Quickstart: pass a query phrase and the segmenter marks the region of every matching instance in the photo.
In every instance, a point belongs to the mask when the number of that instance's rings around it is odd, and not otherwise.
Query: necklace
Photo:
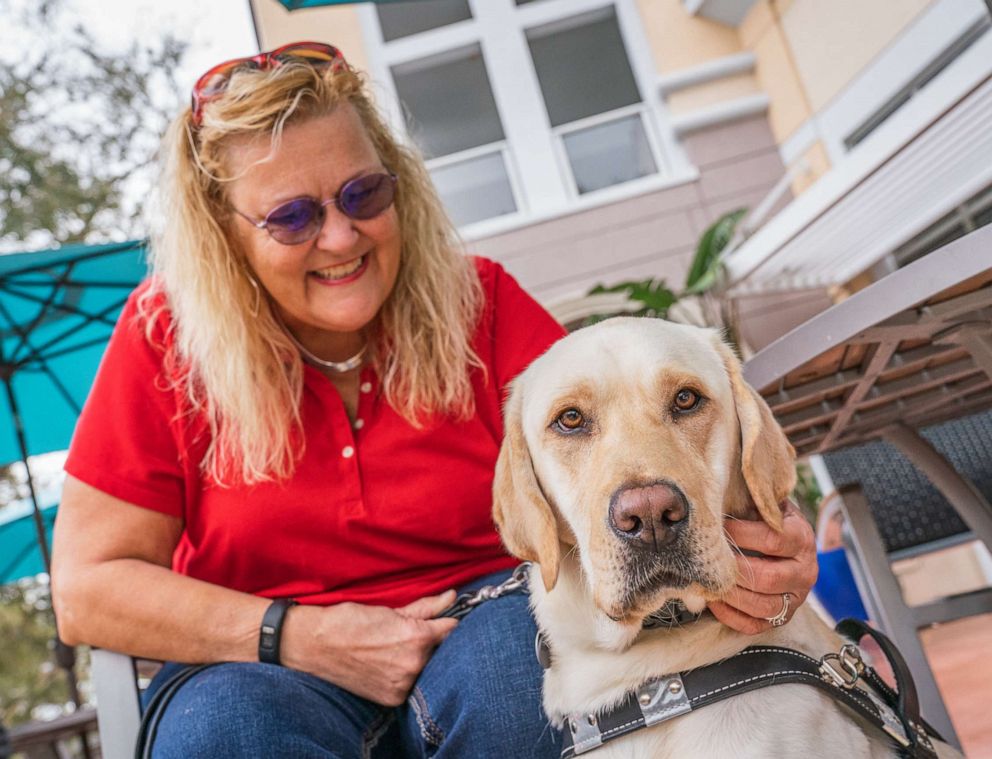
[[[285,325],[280,318],[279,323],[285,333],[307,362],[317,366],[328,369],[339,374],[343,374],[353,370],[361,365],[366,354],[367,344],[363,346],[356,354],[340,362],[326,360],[317,356],[304,347],[291,331]]]

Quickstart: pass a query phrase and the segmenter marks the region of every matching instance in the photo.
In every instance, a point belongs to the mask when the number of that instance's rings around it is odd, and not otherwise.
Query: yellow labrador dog
[[[496,469],[494,516],[509,551],[536,563],[531,576],[532,605],[552,658],[544,680],[543,706],[554,724],[561,728],[570,714],[592,715],[614,705],[648,679],[716,662],[751,646],[769,644],[796,649],[817,658],[844,643],[808,606],[801,607],[789,624],[757,636],[744,636],[707,615],[687,625],[645,630],[644,620],[672,599],[680,599],[690,611],[702,611],[708,601],[722,598],[735,584],[735,553],[722,528],[725,513],[782,527],[779,505],[795,485],[794,452],[763,400],[743,381],[738,360],[716,332],[654,319],[616,318],[574,333],[554,345],[515,381],[506,407],[506,436]],[[883,757],[896,755],[877,731],[862,727],[834,701],[811,686],[793,683],[753,691],[631,734],[596,750],[595,757]],[[751,503],[757,511],[741,512],[741,505]]]

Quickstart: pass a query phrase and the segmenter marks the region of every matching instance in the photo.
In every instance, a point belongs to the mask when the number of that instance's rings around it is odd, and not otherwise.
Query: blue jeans
[[[152,753],[157,758],[278,756],[282,757],[351,759],[424,758],[558,759],[560,751],[560,733],[549,726],[540,704],[542,672],[534,654],[535,625],[525,595],[516,594],[483,603],[462,620],[429,660],[405,705],[395,708],[383,707],[356,696],[320,678],[283,667],[258,663],[224,663],[202,670],[179,688],[162,715]],[[145,701],[182,665],[167,664],[150,685]],[[462,590],[502,581],[508,572],[479,579]]]

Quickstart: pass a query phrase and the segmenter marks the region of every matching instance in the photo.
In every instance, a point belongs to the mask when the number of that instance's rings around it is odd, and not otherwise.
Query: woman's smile
[[[326,268],[309,272],[309,276],[314,278],[322,285],[339,285],[355,281],[367,270],[370,256],[368,253],[341,264],[337,264]]]

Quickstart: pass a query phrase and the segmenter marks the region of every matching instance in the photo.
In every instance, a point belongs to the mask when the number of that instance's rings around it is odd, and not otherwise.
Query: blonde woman
[[[491,520],[491,481],[502,433],[500,406],[507,383],[563,331],[496,263],[462,255],[421,160],[391,136],[357,74],[329,44],[300,43],[219,65],[205,74],[165,139],[163,193],[167,220],[152,246],[152,277],[137,290],[124,310],[73,440],[55,541],[53,587],[62,638],[169,662],[151,685],[149,733],[154,756],[360,756],[557,757],[559,741],[540,713],[540,670],[533,656],[534,627],[523,595],[511,595],[485,604],[459,622],[437,616],[454,601],[454,591],[503,580],[516,562],[504,552]],[[714,612],[738,627],[761,627],[778,612],[782,592],[804,598],[815,574],[810,533],[795,523],[753,576],[764,584],[740,590],[739,608],[715,605]],[[740,543],[761,551],[770,535],[744,535]]]

